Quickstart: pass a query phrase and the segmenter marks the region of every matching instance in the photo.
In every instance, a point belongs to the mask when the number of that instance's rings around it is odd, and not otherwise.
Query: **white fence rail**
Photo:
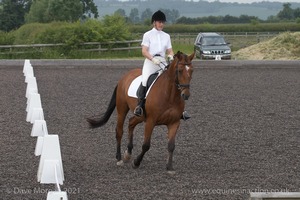
[[[134,50],[140,49],[141,40],[131,40],[129,41],[122,41],[100,42],[89,42],[80,44],[77,48],[81,51],[86,52],[97,52],[102,53],[100,52],[115,51],[125,51],[130,52]],[[248,44],[253,44],[270,38],[275,36],[279,34],[279,32],[232,32],[228,33],[219,33],[224,36],[226,40],[233,44],[238,48],[241,48]],[[47,49],[59,48],[68,47],[67,44],[60,43],[58,44],[39,44],[17,45],[0,45],[0,54],[19,54],[39,52],[43,52]],[[170,34],[172,39],[172,43],[181,44],[188,44],[193,45],[197,34],[193,33],[181,33],[179,34]],[[244,45],[243,41],[247,41],[248,43]]]
[[[127,51],[129,52],[133,50],[139,49],[141,48],[140,44],[142,40],[131,40],[129,41],[125,41],[103,42],[89,42],[80,44],[79,47],[80,51],[91,52],[95,52],[114,51]],[[68,44],[59,43],[57,44],[44,44],[12,45],[0,45],[0,54],[22,54],[26,53],[43,52],[47,49],[68,47]]]
[[[220,32],[221,36],[222,34],[226,40],[232,43],[236,43],[233,41],[244,39],[248,41],[252,41],[252,43],[256,43],[264,40],[269,39],[279,34],[279,32]],[[173,43],[186,44],[194,44],[197,34],[193,33],[182,33],[178,34],[171,34],[172,41]],[[237,46],[242,47],[245,45],[241,45],[235,44]]]

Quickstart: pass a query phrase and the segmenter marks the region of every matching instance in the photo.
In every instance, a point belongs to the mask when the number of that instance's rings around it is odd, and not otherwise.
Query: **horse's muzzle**
[[[186,88],[181,91],[181,96],[184,100],[188,100],[190,96],[190,94],[189,89]]]

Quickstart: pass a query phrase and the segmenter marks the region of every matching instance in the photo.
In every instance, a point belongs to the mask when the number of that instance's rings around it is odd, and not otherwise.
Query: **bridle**
[[[180,63],[181,64],[187,66],[188,66],[192,64],[191,62],[187,63],[187,62],[182,63],[178,60],[176,64],[176,76],[175,83],[177,87],[180,91],[183,91],[184,89],[188,89],[190,88],[190,84],[182,84],[180,83],[178,78],[179,76],[179,71],[178,67]],[[165,69],[168,69],[170,64],[172,63],[170,63],[167,65],[165,65],[162,61],[161,64],[163,64],[165,67]],[[159,70],[163,70],[162,68]]]
[[[181,64],[185,66],[187,66],[191,65],[191,62],[189,63],[186,62],[184,63],[179,62],[179,59],[176,64],[176,76],[175,83],[177,87],[180,91],[183,91],[185,89],[189,89],[190,85],[191,84],[182,84],[180,83],[178,78],[179,76],[179,71],[178,67],[180,63]]]

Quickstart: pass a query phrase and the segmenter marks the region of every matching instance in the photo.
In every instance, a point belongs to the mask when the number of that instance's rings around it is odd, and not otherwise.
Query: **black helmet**
[[[165,22],[166,21],[166,17],[164,13],[161,11],[159,10],[152,15],[152,19],[151,23],[153,23],[155,21],[161,21]]]

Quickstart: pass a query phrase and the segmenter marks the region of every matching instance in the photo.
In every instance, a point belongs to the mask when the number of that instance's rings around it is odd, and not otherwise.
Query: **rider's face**
[[[165,22],[163,21],[154,21],[154,26],[157,30],[161,31],[163,29]]]

